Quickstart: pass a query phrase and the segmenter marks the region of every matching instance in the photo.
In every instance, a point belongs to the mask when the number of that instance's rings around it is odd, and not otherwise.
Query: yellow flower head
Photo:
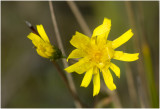
[[[54,46],[52,46],[46,33],[43,27],[43,25],[37,25],[37,30],[39,34],[39,35],[36,34],[31,32],[27,37],[31,40],[32,40],[32,42],[36,48],[37,53],[41,56],[45,58],[53,59],[54,60],[60,58],[61,58],[62,55],[60,50]]]
[[[116,65],[111,62],[111,59],[114,59],[122,61],[134,61],[138,59],[138,57],[139,53],[129,54],[130,53],[125,53],[121,51],[115,51],[116,47],[117,48],[129,40],[133,35],[132,31],[131,29],[126,32],[123,34],[118,38],[112,41],[107,40],[107,38],[111,28],[111,20],[106,18],[104,18],[103,24],[102,24],[96,28],[95,29],[91,38],[88,37],[78,32],[73,36],[70,42],[73,46],[77,48],[70,53],[67,60],[71,58],[79,58],[78,62],[66,68],[65,70],[70,73],[72,72],[76,72],[79,74],[86,72],[82,82],[80,86],[86,87],[88,86],[91,80],[93,74],[93,88],[94,86],[93,92],[93,96],[98,95],[98,94],[100,90],[100,76],[99,72],[102,72],[103,77],[106,85],[107,85],[110,90],[113,90],[117,88],[113,82],[113,78],[110,72],[110,69],[114,72],[116,76],[120,78],[120,68]]]

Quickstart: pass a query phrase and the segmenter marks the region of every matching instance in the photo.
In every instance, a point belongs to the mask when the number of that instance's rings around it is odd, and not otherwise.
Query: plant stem
[[[129,64],[127,63],[125,63],[126,71],[126,76],[127,82],[129,93],[131,100],[132,104],[134,107],[138,107],[138,100],[136,99],[138,99],[135,86],[133,76],[133,71],[132,73],[131,68]]]
[[[138,89],[139,91],[137,92],[143,91],[140,93],[139,94],[141,106],[142,107],[149,107],[150,103],[149,105],[148,97],[148,93],[146,81],[146,76],[144,72],[144,67],[142,61],[142,57],[141,53],[142,54],[140,49],[141,47],[139,43],[138,36],[138,35],[135,24],[136,24],[134,19],[134,15],[133,10],[131,4],[131,2],[130,1],[126,1],[125,3],[128,16],[130,24],[133,29],[134,33],[136,37],[134,37],[133,41],[134,49],[140,53],[139,58],[139,60],[137,62],[138,77],[136,78],[140,78],[138,80]]]
[[[83,31],[87,36],[91,36],[91,32],[88,26],[83,17],[75,3],[72,1],[67,1],[68,4],[71,9],[71,10],[76,18],[76,19],[78,22],[80,26]]]
[[[150,98],[151,104],[153,108],[158,108],[158,96],[155,84],[154,74],[152,60],[151,56],[151,52],[149,44],[147,38],[146,29],[144,23],[144,15],[143,8],[141,2],[138,2],[138,10],[139,10],[138,14],[139,20],[138,18],[139,23],[138,23],[140,28],[141,34],[141,39],[142,41],[141,46],[143,55],[145,68],[147,77],[149,90],[150,92],[149,91],[150,95]]]
[[[99,100],[97,104],[95,104],[95,108],[103,108],[103,107],[108,105],[112,102],[112,98],[109,96],[110,97],[106,97],[100,100],[100,102]]]
[[[112,91],[108,89],[103,81],[101,79],[101,83],[102,89],[101,87],[102,91],[107,92],[110,96],[113,103],[116,109],[117,108],[122,108],[122,106],[118,95],[116,90]]]
[[[61,77],[65,84],[69,90],[69,92],[71,92],[72,97],[73,95],[74,100],[78,101],[81,105],[81,107],[86,107],[81,101],[77,95],[71,88],[69,82],[66,77],[64,73],[60,67],[57,63],[58,62],[52,61],[53,65],[55,66]]]
[[[49,1],[49,6],[51,15],[52,21],[54,28],[56,36],[56,37],[58,44],[59,49],[61,49],[63,55],[66,56],[62,41],[60,35],[57,24],[55,15],[52,3],[53,2]],[[76,107],[80,108],[83,107],[82,103],[79,99],[75,98],[75,96],[78,97],[77,94],[76,90],[72,77],[69,73],[66,72],[66,75],[68,82],[69,87],[68,85],[70,92],[71,92],[73,97],[74,97],[74,100]],[[65,61],[67,60],[62,59],[62,61],[64,65],[65,68],[69,66],[67,62]]]

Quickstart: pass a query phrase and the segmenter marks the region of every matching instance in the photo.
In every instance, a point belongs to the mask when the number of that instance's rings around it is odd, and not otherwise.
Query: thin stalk
[[[91,36],[91,32],[88,26],[87,25],[87,24],[84,19],[81,13],[76,5],[73,1],[67,1],[67,2],[75,17],[80,25],[81,28],[86,35]],[[106,92],[112,97],[112,101],[116,107],[122,108],[120,107],[122,107],[118,96],[116,91],[111,91],[113,92],[106,90],[104,91]],[[103,86],[101,87],[107,87],[103,84],[102,84]],[[102,83],[104,82],[100,82]]]
[[[107,92],[110,96],[114,106],[116,107],[114,108],[122,108],[122,106],[118,95],[116,90],[112,91],[108,89],[103,81],[101,79],[101,87],[102,91]]]
[[[135,86],[133,77],[132,73],[133,74],[132,70],[131,72],[131,68],[128,63],[125,63],[126,69],[126,76],[128,87],[129,93],[131,100],[132,104],[134,107],[138,107],[138,100],[136,99],[138,99]]]
[[[81,28],[86,35],[91,36],[91,32],[87,24],[79,10],[75,3],[76,2],[71,1],[67,1],[68,4],[71,9],[71,10],[76,18],[76,19],[78,22]]]
[[[52,61],[53,64],[59,73],[62,79],[69,90],[69,92],[71,92],[72,97],[73,95],[74,100],[78,101],[81,105],[81,107],[86,107],[81,101],[77,95],[71,88],[69,82],[66,77],[64,73],[60,67],[57,63],[58,62]]]
[[[152,107],[157,108],[158,108],[158,96],[155,84],[154,74],[152,62],[151,53],[150,47],[148,42],[146,38],[147,36],[145,27],[144,22],[144,14],[141,2],[138,2],[138,10],[139,10],[138,14],[139,20],[138,19],[139,23],[138,24],[140,25],[141,37],[142,42],[141,45],[143,55],[145,68],[147,73],[146,72],[147,77],[149,90],[150,92],[150,96]]]
[[[140,48],[141,48],[140,44],[139,43],[138,37],[139,37],[137,32],[135,24],[136,24],[134,19],[134,15],[133,10],[131,4],[131,2],[130,1],[126,1],[125,3],[128,16],[130,24],[133,29],[135,36],[133,40],[133,43],[135,51],[138,51],[140,53],[139,58],[139,60],[137,62],[138,78],[140,78],[139,81],[140,84],[138,86],[139,93],[141,91],[143,92],[138,94],[143,94],[140,96],[138,96],[143,98],[140,98],[140,101],[141,107],[149,107],[148,94],[149,94],[147,88],[148,90],[146,82],[146,76],[144,72],[144,67],[142,61],[142,57]]]
[[[61,49],[63,55],[66,56],[65,52],[61,38],[58,28],[55,15],[53,6],[51,1],[49,1],[49,6],[51,15],[52,21],[54,28],[56,36],[56,37],[58,44],[59,49]],[[78,98],[75,86],[72,78],[71,74],[70,74],[66,72],[66,75],[70,89],[71,93],[74,93]],[[83,107],[83,106],[81,101],[74,98],[75,106],[79,108]],[[62,61],[63,63],[65,68],[69,66],[67,62],[65,62],[67,61],[63,59]]]
[[[103,108],[103,107],[108,105],[112,102],[112,98],[110,97],[106,97],[97,102],[97,104],[95,104],[95,108]]]

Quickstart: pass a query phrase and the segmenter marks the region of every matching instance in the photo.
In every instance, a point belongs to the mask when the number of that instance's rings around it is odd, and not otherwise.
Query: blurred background
[[[92,81],[87,88],[80,87],[81,82],[84,75],[79,75],[73,72],[72,74],[79,98],[89,107],[94,107],[97,103],[98,107],[159,107],[159,2],[157,1],[152,2],[150,1],[137,2],[113,1],[75,1],[76,5],[82,14],[90,29],[92,31],[103,22],[104,17],[111,19],[112,23],[111,30],[109,34],[108,40],[114,40],[128,30],[133,29],[134,36],[125,44],[117,49],[130,53],[140,52],[140,59],[137,61],[129,63],[112,60],[121,70],[121,78],[119,79],[111,72],[114,78],[114,82],[117,86],[116,93],[120,102],[120,106],[116,106],[113,99],[109,102],[103,98],[109,98],[110,94],[103,90],[102,88],[107,88],[107,86],[102,87],[98,96],[94,97],[92,95],[93,85]],[[12,108],[60,108],[69,107],[67,108],[75,107],[73,99],[56,69],[50,61],[39,56],[33,47],[33,45],[27,36],[31,31],[25,23],[25,20],[31,22],[34,26],[38,24],[42,24],[52,44],[57,45],[54,28],[52,24],[51,16],[48,2],[40,1],[42,2],[27,2],[21,1],[17,2],[3,1],[1,3],[1,75],[1,107]],[[74,48],[69,42],[69,41],[76,31],[83,32],[69,6],[66,1],[52,1],[59,30],[67,56]],[[64,68],[61,60],[57,60],[58,64],[60,64],[62,69]],[[72,65],[71,61],[69,61]],[[103,100],[103,102],[99,101]]]

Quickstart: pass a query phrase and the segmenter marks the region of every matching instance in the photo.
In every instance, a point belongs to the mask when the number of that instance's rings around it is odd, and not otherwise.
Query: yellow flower
[[[132,31],[131,29],[126,32],[123,34],[118,38],[112,41],[107,40],[107,38],[111,28],[111,20],[106,18],[104,18],[103,24],[102,24],[96,28],[95,29],[91,38],[88,37],[78,32],[73,36],[70,42],[73,46],[77,48],[70,53],[67,60],[71,58],[79,58],[78,62],[66,68],[65,70],[70,73],[72,72],[76,72],[79,74],[86,72],[82,81],[81,86],[83,87],[87,87],[92,79],[92,74],[93,76],[93,96],[98,95],[98,94],[100,90],[100,74],[98,73],[102,72],[103,77],[106,85],[107,85],[110,90],[113,90],[117,88],[113,82],[113,78],[110,72],[110,69],[114,72],[117,77],[120,78],[120,68],[116,65],[111,62],[111,59],[114,59],[122,61],[134,61],[138,59],[138,57],[139,53],[129,54],[131,53],[125,53],[121,51],[115,51],[116,47],[117,48],[129,40],[133,35]]]
[[[45,58],[53,59],[54,60],[60,58],[61,58],[62,55],[60,50],[54,46],[52,46],[46,33],[43,27],[43,25],[37,25],[37,30],[39,34],[38,35],[34,33],[31,32],[27,37],[31,40],[32,40],[32,42],[36,48],[37,53],[41,56]]]

